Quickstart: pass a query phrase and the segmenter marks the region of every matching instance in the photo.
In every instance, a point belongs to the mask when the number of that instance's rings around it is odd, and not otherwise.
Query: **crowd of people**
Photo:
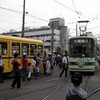
[[[14,75],[15,75],[13,80],[11,84],[11,87],[12,89],[16,87],[18,88],[16,89],[20,89],[21,87],[21,77],[22,79],[22,81],[30,81],[34,76],[34,79],[39,79],[40,75],[40,62],[43,61],[43,73],[44,71],[43,75],[47,76],[51,75],[55,66],[59,68],[60,70],[61,68],[61,72],[59,73],[59,77],[63,77],[62,76],[65,70],[65,77],[69,76],[68,75],[68,56],[64,55],[54,55],[48,54],[50,55],[45,54],[44,57],[40,57],[42,56],[39,54],[36,55],[38,56],[34,56],[33,59],[32,63],[29,62],[28,59],[27,55],[24,54],[22,58],[22,60],[20,64],[18,61],[18,55],[19,57],[18,53],[15,53],[13,58],[12,60],[12,64]],[[87,93],[80,87],[80,85],[82,82],[82,76],[81,74],[77,72],[78,73],[74,73],[71,77],[71,82],[72,82],[74,87],[70,89],[67,89],[66,94],[66,98],[64,99],[69,100],[86,100],[87,97]],[[3,76],[4,64],[2,58],[2,56],[0,56],[0,83],[1,83],[5,82],[3,80]],[[20,67],[22,64],[22,76],[21,75],[21,71]]]
[[[19,56],[18,53],[14,53],[12,61],[12,67],[15,77],[14,76],[14,81],[12,83],[11,87],[14,88],[16,83],[17,83],[17,88],[20,88],[20,82],[21,78],[23,80],[21,81],[32,80],[30,79],[34,77],[34,79],[39,79],[40,73],[40,64],[42,60],[43,62],[43,75],[48,76],[52,74],[54,67],[55,66],[56,66],[60,69],[62,69],[61,73],[58,75],[61,77],[65,70],[65,77],[67,77],[68,65],[68,60],[67,56],[63,55],[64,56],[60,55],[57,55],[45,54],[43,58],[40,54],[36,54],[38,55],[33,57],[33,61],[31,62],[30,63],[28,57],[25,53],[22,57],[22,60],[19,64],[18,59]],[[0,83],[1,83],[5,82],[3,80],[3,74],[4,66],[1,55],[0,58]],[[20,66],[22,67],[20,70]]]

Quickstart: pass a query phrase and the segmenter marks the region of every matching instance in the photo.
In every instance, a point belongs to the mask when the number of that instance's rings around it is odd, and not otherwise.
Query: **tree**
[[[56,51],[58,54],[61,53],[61,48],[59,47],[57,47]]]
[[[66,49],[65,51],[65,55],[68,55],[68,51]]]

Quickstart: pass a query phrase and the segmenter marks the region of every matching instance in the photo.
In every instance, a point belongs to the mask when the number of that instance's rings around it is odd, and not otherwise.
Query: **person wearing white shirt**
[[[48,58],[46,62],[46,74],[47,76],[51,74],[51,67],[50,58]]]
[[[34,56],[32,64],[33,68],[33,76],[35,76],[35,72],[36,62],[36,57]]]
[[[68,60],[66,56],[64,55],[62,59],[62,70],[59,76],[61,77],[65,70],[65,77],[67,77],[68,67]]]

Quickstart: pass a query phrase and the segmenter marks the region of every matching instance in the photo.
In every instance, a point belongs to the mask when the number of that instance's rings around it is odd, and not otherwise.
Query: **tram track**
[[[51,85],[47,86],[44,86],[40,88],[34,89],[34,88],[30,86],[31,87],[27,86],[32,84],[25,84],[23,85],[23,89],[19,90],[21,91],[17,91],[14,89],[9,89],[11,90],[7,89],[4,89],[0,95],[0,99],[3,98],[7,100],[11,99],[12,100],[14,99],[12,98],[15,98],[26,95],[32,94],[36,94],[41,93],[45,91],[48,91],[47,93],[45,92],[45,96],[48,92],[49,95],[44,97],[44,99],[42,100],[48,100],[48,98],[49,98],[57,92],[64,84],[66,80],[65,80],[61,78],[57,79],[59,80],[55,79],[46,81],[45,84],[50,83],[51,82]],[[60,81],[60,83],[56,84],[53,83],[53,85],[52,82],[54,82],[55,81]],[[10,95],[9,93],[10,91]],[[42,83],[41,84],[42,86]]]
[[[98,88],[96,89],[90,93],[89,92],[88,99],[90,97],[99,91],[100,91],[100,88]]]
[[[48,100],[61,89],[66,83],[67,82],[69,81],[70,77],[64,81],[65,82],[59,85],[52,91],[46,96],[41,100]]]
[[[42,100],[48,100],[58,92],[69,80],[71,78],[69,77],[65,82],[59,85],[54,89],[56,90],[51,91],[48,95],[43,98]],[[85,81],[84,84],[83,89],[88,92],[90,83],[91,76],[86,76],[83,78],[87,78],[83,80]],[[94,92],[98,91],[98,89],[94,91],[90,94],[89,95],[89,96],[93,94]],[[99,88],[99,90],[100,90],[100,89]]]
[[[88,92],[89,88],[90,80],[91,76],[86,76],[86,79],[85,80],[83,89],[87,92]]]
[[[48,82],[53,83],[51,82],[56,82],[60,81],[60,83],[58,84],[53,85],[41,88],[35,89],[37,90],[31,89],[30,88],[32,87],[28,88],[30,87],[27,87],[29,90],[26,90],[26,88],[24,89],[26,91],[22,92],[20,92],[24,90],[19,91],[18,90],[15,94],[14,92],[13,95],[8,95],[4,96],[6,95],[1,95],[0,98],[0,100],[14,100],[12,99],[16,100],[18,100],[13,98],[20,98],[20,97],[32,94],[37,94],[45,92],[44,93],[41,99],[42,100],[52,100],[53,97],[55,97],[55,95],[58,95],[61,89],[65,87],[67,88],[65,84],[68,84],[66,83],[70,84],[70,77],[66,78],[57,78],[45,81],[48,83]],[[90,90],[89,87],[91,84],[91,76],[86,76],[84,77],[83,78],[83,82],[85,83],[82,83],[82,86],[84,90],[88,92],[89,96],[88,94],[88,98],[89,98],[99,91],[100,91],[100,88],[96,88],[96,86],[94,90],[92,88],[92,91],[88,91]],[[15,91],[14,90],[12,91],[11,89],[11,93]],[[29,84],[27,84],[23,86],[25,86],[25,87]],[[5,90],[4,92],[6,92]]]
[[[23,89],[18,91],[9,89],[9,87],[6,88],[6,86],[3,91],[1,88],[0,92],[1,92],[0,96],[0,100],[19,100],[19,98],[21,99],[26,98],[23,100],[28,100],[26,99],[30,97],[27,96],[31,95],[31,97],[34,97],[34,100],[59,100],[64,99],[65,95],[64,96],[66,89],[67,89],[71,87],[72,87],[72,85],[70,81],[70,76],[66,78],[61,77],[63,78],[57,77],[46,77],[46,79],[44,78],[41,80],[34,80],[36,81],[32,80],[32,81],[28,83],[24,83],[22,87]],[[83,76],[82,88],[86,91],[88,92],[88,98],[89,100],[93,100],[94,99],[90,99],[95,96],[94,94],[98,93],[100,91],[99,84],[96,85],[93,83],[98,82],[99,82],[99,75],[96,75],[97,73],[93,76]],[[41,85],[40,87],[36,87],[39,85]],[[59,74],[58,72],[57,76]],[[28,99],[31,100],[33,99]],[[35,86],[32,86],[33,85]],[[11,94],[8,94],[9,93]]]
[[[35,89],[31,87],[30,88],[25,86],[27,86],[28,86],[28,85],[24,85],[23,88],[20,90],[12,89],[8,90],[10,89],[5,90],[4,89],[0,95],[0,98],[10,98],[11,99],[22,96],[23,95],[27,95],[33,93],[37,93],[43,91],[49,90],[50,92],[56,88],[57,86],[58,85],[53,85],[46,87],[39,88]],[[26,87],[24,88],[24,87],[24,86]],[[9,93],[10,91],[10,95]]]
[[[91,76],[87,76],[87,77],[85,81],[83,89],[88,93],[88,98],[87,96],[88,99],[98,92],[100,91],[100,87],[96,88],[93,90],[89,92],[89,87],[91,84],[90,79],[91,81]]]

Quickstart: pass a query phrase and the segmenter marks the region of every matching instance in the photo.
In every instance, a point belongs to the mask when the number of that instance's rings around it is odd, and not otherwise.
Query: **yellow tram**
[[[12,36],[10,36],[0,35],[0,54],[2,57],[4,65],[4,74],[10,74],[12,71],[12,67],[11,63],[13,56],[13,55],[16,51],[19,55],[19,58],[18,59],[21,64],[21,60],[24,53],[25,54],[28,56],[29,63],[30,61],[32,64],[33,57],[37,55],[37,53],[40,53],[42,56],[43,58],[44,52],[44,43],[42,42],[44,41],[31,39],[18,37]],[[44,71],[43,70],[43,64],[41,61],[41,65],[40,72]]]

